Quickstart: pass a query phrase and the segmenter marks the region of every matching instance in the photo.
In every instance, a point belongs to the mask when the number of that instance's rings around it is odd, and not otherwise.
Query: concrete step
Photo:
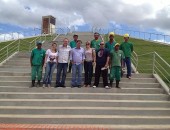
[[[1,106],[17,106],[33,106],[37,107],[38,106],[45,107],[49,106],[47,107],[114,107],[118,108],[117,107],[140,108],[146,109],[149,108],[153,109],[162,108],[162,109],[167,108],[169,109],[170,105],[170,102],[168,101],[149,100],[148,101],[138,100],[88,100],[90,99],[82,100],[64,99],[0,99],[0,102]]]
[[[161,100],[159,101],[169,100],[168,96],[163,94],[136,94],[130,93],[126,94],[122,93],[66,93],[48,92],[14,92],[0,92],[0,99],[81,99],[79,100],[84,99],[101,100],[135,100]]]
[[[2,122],[5,123],[17,123],[41,124],[83,124],[94,125],[92,124],[101,125],[103,124],[108,125],[159,125],[169,125],[170,117],[168,116],[133,116],[129,115],[131,116],[124,115],[126,116],[114,115],[73,115],[29,115],[25,114],[21,115],[13,114],[6,115],[8,114],[1,114],[0,117]]]
[[[9,64],[18,63],[22,63],[20,64],[24,63],[28,63],[26,64],[30,63],[30,60],[29,59],[25,60],[17,59],[15,60],[9,60],[5,63],[11,63]]]
[[[130,87],[133,88],[140,89],[144,87],[142,86],[146,86],[143,88],[146,88],[146,89],[152,87],[150,88],[153,89],[159,89],[160,85],[159,83],[146,83],[130,82],[122,82],[124,81],[120,82],[120,87],[123,87],[121,88],[128,86],[130,89]],[[24,86],[22,87],[26,86],[30,86],[31,82],[32,81],[6,81],[0,80],[0,86]],[[65,85],[67,87],[71,87],[71,82],[70,80],[66,80]],[[103,84],[103,82],[100,82],[98,87],[104,87]],[[50,86],[55,86],[55,83],[57,82],[53,81],[52,80],[52,85]],[[115,83],[113,83],[113,88],[115,85]],[[91,87],[93,85],[93,81],[92,83]],[[147,86],[147,88],[145,87]]]
[[[28,89],[29,85],[26,90],[26,87],[21,88],[17,89],[13,87],[14,88],[10,87],[11,88],[7,87],[0,88],[1,90],[1,92],[23,92],[27,91],[28,92],[42,92],[46,91],[51,92],[59,92],[57,91],[66,92],[72,92],[70,91],[79,92],[85,92],[94,91],[92,92],[96,91],[98,92],[102,91],[116,93],[125,93],[142,94],[163,94],[165,93],[163,89],[159,88],[124,88],[120,89],[114,88],[107,90],[109,89],[101,88],[73,88],[69,87],[65,88],[57,88],[45,89],[41,87],[39,88],[29,88]]]
[[[3,72],[23,72],[27,73],[31,72],[31,67],[30,69],[28,68],[22,68],[18,67],[17,69],[17,67],[11,68],[6,68],[0,67],[0,73]]]
[[[0,67],[6,66],[10,67],[9,68],[13,66],[17,67],[18,66],[22,66],[20,67],[25,66],[29,67],[30,65],[30,63],[26,63],[22,62],[14,63],[7,62],[2,66]]]
[[[12,72],[7,70],[9,69],[6,69],[2,68],[4,69],[0,71],[0,76],[29,76],[32,74],[29,72],[24,72],[26,71],[18,72],[16,71]],[[153,75],[151,74],[132,74],[132,79],[135,78],[153,78]],[[71,77],[72,75],[72,73],[67,73],[67,77]],[[56,75],[56,71],[55,69],[53,76],[54,78]],[[31,71],[30,68],[29,71]],[[44,73],[43,74],[44,76]],[[84,73],[83,74],[84,76]]]
[[[31,77],[29,76],[0,76],[0,80],[3,81],[30,81],[31,79]],[[148,83],[157,83],[157,80],[154,78],[134,78],[130,79],[130,80],[126,78],[122,78],[121,81],[122,82],[132,82],[145,83],[143,82]],[[72,77],[68,76],[66,78],[67,81],[71,81]],[[53,81],[57,80],[56,79],[56,75],[53,76]],[[94,80],[94,76],[92,80],[93,82]],[[83,79],[84,81],[84,76]]]
[[[26,108],[28,107],[22,108],[18,108],[18,109],[15,107],[10,107],[6,108],[0,108],[0,118],[2,113],[2,115],[13,115],[15,115],[14,114],[19,116],[26,115],[34,116],[43,115],[45,118],[45,115],[51,115],[56,116],[65,115],[72,116],[81,115],[83,116],[88,115],[101,116],[100,118],[102,118],[102,116],[136,116],[141,116],[142,119],[142,116],[155,116],[155,118],[160,116],[163,118],[169,118],[170,120],[170,110],[147,110],[141,109],[142,110],[131,109],[133,108],[129,109],[128,108],[121,110],[123,109],[107,109],[107,107],[105,108],[99,109],[96,107],[92,108],[94,109],[88,108],[84,108],[83,110],[83,107],[73,108],[68,108],[70,107],[64,108],[60,108],[62,107],[57,108],[51,107],[53,108],[47,108],[37,107],[31,108],[33,107]]]

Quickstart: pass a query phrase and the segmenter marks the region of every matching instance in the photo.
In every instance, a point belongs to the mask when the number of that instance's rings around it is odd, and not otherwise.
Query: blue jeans
[[[66,74],[67,72],[68,63],[58,63],[57,68],[56,82],[56,85],[62,86],[65,85]],[[63,70],[61,82],[60,79],[61,73]]]
[[[77,86],[81,85],[82,81],[82,74],[83,64],[77,64],[79,65],[73,64],[72,65],[72,80],[71,85],[73,86]],[[75,77],[78,76],[77,78]]]
[[[126,57],[124,61],[126,63],[127,69],[127,77],[131,76],[131,58],[130,57]]]
[[[46,65],[45,74],[43,80],[43,84],[51,84],[52,79],[52,75],[56,67],[56,63],[48,62]]]

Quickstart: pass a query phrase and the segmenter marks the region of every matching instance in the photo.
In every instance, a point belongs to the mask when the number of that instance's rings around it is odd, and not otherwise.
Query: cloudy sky
[[[47,15],[51,15],[55,16],[57,20],[56,23],[58,27],[71,27],[73,26],[85,28],[88,27],[101,27],[106,28],[115,27],[120,28],[125,27],[138,28],[141,30],[152,30],[162,33],[166,34],[170,34],[170,0],[47,0],[0,0],[0,33],[15,32],[19,30],[29,29],[36,28],[41,26],[41,20],[42,16]]]

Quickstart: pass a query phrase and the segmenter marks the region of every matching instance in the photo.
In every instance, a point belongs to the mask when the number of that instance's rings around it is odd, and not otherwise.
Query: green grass
[[[138,39],[130,38],[129,41],[133,43],[134,47],[134,51],[139,55],[155,51],[156,52],[164,59],[170,64],[170,46],[164,45],[163,45],[156,43],[148,41]],[[120,43],[123,42],[123,36],[116,35],[115,38],[116,42]],[[108,39],[106,34],[105,39],[105,41],[107,41],[106,39]]]

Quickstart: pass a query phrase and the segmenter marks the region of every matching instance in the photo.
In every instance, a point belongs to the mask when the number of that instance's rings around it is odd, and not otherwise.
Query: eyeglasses
[[[89,45],[91,44],[87,44],[85,45]]]

